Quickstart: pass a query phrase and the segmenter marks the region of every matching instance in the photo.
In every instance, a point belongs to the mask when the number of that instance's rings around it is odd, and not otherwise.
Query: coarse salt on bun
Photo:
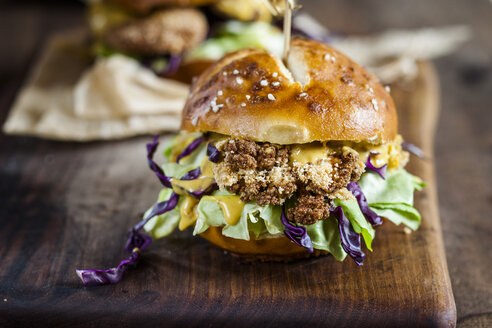
[[[192,85],[190,95],[183,112],[182,129],[192,132],[213,132],[259,142],[269,142],[279,144],[300,144],[318,141],[365,141],[377,144],[393,140],[397,134],[397,115],[393,101],[383,86],[366,70],[335,49],[319,42],[299,39],[294,39],[285,65],[279,57],[261,50],[244,49],[227,55],[206,70]]]

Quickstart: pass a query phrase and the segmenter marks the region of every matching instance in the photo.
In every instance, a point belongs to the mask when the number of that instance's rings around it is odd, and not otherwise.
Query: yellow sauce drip
[[[202,177],[212,178],[214,177],[213,170],[215,163],[211,162],[208,158],[209,157],[205,157],[201,165],[201,173]]]
[[[239,196],[234,195],[230,196],[211,196],[207,197],[207,200],[212,200],[216,202],[221,208],[223,212],[227,224],[231,225],[235,225],[238,223],[241,216],[241,213],[245,204],[243,201],[241,201]]]
[[[401,142],[403,141],[401,136],[399,135],[394,139],[396,140],[390,142],[379,145],[371,146],[357,146],[357,145],[353,147],[359,154],[361,161],[366,162],[368,157],[370,153],[374,153],[371,156],[371,163],[376,167],[381,167],[386,164],[388,164],[388,169],[396,169],[401,165],[402,155]]]
[[[178,194],[188,196],[187,192],[192,192],[204,190],[208,188],[214,181],[214,179],[209,177],[200,177],[199,179],[191,180],[181,180],[173,178],[171,179],[171,183],[174,191]]]
[[[321,159],[327,158],[329,149],[326,145],[318,144],[309,144],[305,145],[297,145],[291,148],[290,161],[291,163],[296,162],[305,164],[309,162],[314,163]]]
[[[186,196],[185,200],[180,210],[180,216],[181,216],[178,227],[180,231],[184,230],[195,223],[198,217],[196,212],[196,208],[199,201],[199,200],[194,198],[190,196]]]

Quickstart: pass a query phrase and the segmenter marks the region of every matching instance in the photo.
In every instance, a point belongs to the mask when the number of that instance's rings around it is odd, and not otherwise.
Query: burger
[[[171,139],[162,152],[168,161],[160,166],[154,159],[159,144],[157,135],[147,146],[148,165],[163,186],[156,203],[144,214],[144,219],[130,230],[126,247],[131,256],[115,268],[104,270],[77,270],[78,274],[86,286],[118,282],[127,267],[135,264],[141,251],[150,245],[151,239],[143,230],[155,238],[166,237],[176,229],[190,231],[229,253],[251,261],[286,261],[328,254],[341,262],[348,256],[361,266],[376,235],[376,228],[386,220],[416,231],[422,218],[413,206],[413,191],[423,188],[423,181],[404,170],[410,155],[402,148],[403,139],[398,133],[397,115],[393,101],[387,90],[370,73],[330,46],[314,41],[293,39],[286,60],[266,51],[248,48],[228,54],[207,69],[191,86],[190,94],[183,110],[181,132]]]
[[[174,197],[178,199],[173,210],[152,217],[143,227],[156,238],[164,237],[177,228],[181,230],[189,229],[215,245],[233,254],[253,260],[278,260],[283,261],[329,253],[339,260],[344,260],[348,254],[358,264],[362,264],[365,257],[364,248],[370,250],[375,234],[375,227],[383,223],[383,218],[396,224],[403,224],[413,230],[417,229],[421,219],[413,204],[413,191],[422,187],[422,181],[404,170],[410,154],[402,149],[402,138],[398,133],[396,108],[387,90],[367,71],[336,50],[320,42],[294,39],[285,62],[277,56],[262,50],[245,49],[227,55],[204,72],[191,87],[190,95],[183,112],[181,131],[168,145],[164,153],[169,161],[162,166],[162,173],[169,178],[169,188],[164,188],[159,195],[158,204]],[[157,146],[155,142],[149,145],[151,150]]]
[[[214,61],[230,51],[241,49],[246,46],[275,51],[281,47],[282,41],[281,30],[269,24],[273,18],[263,0],[244,0],[240,1],[222,0],[96,0],[89,2],[88,21],[93,41],[93,52],[96,57],[104,57],[119,54],[136,59],[162,77],[167,77],[189,83],[192,77],[200,73]]]

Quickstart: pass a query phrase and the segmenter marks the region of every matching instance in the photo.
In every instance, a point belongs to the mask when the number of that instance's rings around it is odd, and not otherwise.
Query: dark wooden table
[[[442,227],[448,262],[458,313],[458,327],[492,327],[492,178],[492,79],[491,75],[492,63],[492,6],[488,0],[435,0],[351,1],[341,0],[323,1],[307,0],[302,2],[308,11],[332,29],[360,34],[380,31],[390,27],[409,28],[455,24],[467,24],[473,28],[474,38],[453,55],[435,61],[441,81],[442,95],[442,108],[436,140],[436,166]],[[58,190],[55,182],[59,180],[70,181],[71,173],[82,165],[95,167],[93,171],[117,179],[119,173],[109,174],[108,169],[98,167],[98,159],[105,156],[104,152],[92,154],[93,158],[81,158],[69,150],[85,146],[41,140],[33,138],[0,135],[0,258],[2,266],[9,266],[9,270],[0,270],[0,303],[9,301],[2,294],[21,296],[23,289],[32,288],[31,297],[41,297],[47,293],[42,283],[54,278],[49,273],[63,272],[63,268],[54,267],[48,272],[36,272],[36,262],[43,263],[59,256],[78,256],[59,252],[65,243],[79,243],[82,253],[84,236],[74,231],[71,240],[56,240],[50,243],[42,243],[47,238],[56,238],[56,232],[67,223],[63,217],[49,217],[43,214],[56,208],[58,213],[63,213],[67,190]],[[84,21],[83,5],[79,2],[55,1],[1,1],[0,9],[0,122],[4,122],[10,106],[42,44],[52,32],[82,25]],[[96,208],[103,213],[138,213],[148,201],[136,197],[134,205],[93,203],[76,200],[78,208]],[[66,162],[67,169],[62,175],[49,169],[55,159]],[[97,188],[98,192],[118,192],[101,185],[88,188],[88,193]],[[7,256],[11,249],[21,250],[17,259]],[[127,192],[138,195],[139,187],[129,185]],[[24,234],[21,239],[15,234],[21,230]],[[83,212],[79,216],[82,220],[86,219]],[[139,180],[138,175],[129,181]],[[118,148],[119,142],[110,146]],[[74,287],[67,283],[67,290]],[[84,183],[79,180],[71,183]]]

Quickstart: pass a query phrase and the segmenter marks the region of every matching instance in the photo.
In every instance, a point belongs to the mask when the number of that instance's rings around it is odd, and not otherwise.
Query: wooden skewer
[[[262,0],[267,6],[271,12],[273,16],[278,16],[282,14],[284,15],[283,31],[284,35],[284,49],[282,58],[284,61],[287,59],[290,48],[291,35],[292,17],[292,11],[297,8],[294,0],[284,0],[285,8],[281,8],[275,0]]]

